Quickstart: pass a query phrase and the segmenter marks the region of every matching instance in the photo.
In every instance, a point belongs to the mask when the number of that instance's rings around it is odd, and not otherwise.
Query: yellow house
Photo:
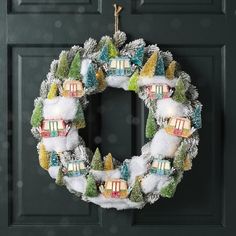
[[[125,180],[119,179],[110,179],[105,182],[104,186],[102,185],[100,186],[100,190],[103,195],[107,198],[127,198],[128,194],[127,182]]]
[[[70,80],[68,79],[64,81],[63,86],[63,90],[62,95],[65,97],[81,97],[85,94],[82,82],[78,80]]]
[[[174,118],[170,118],[170,119],[167,126],[165,128],[166,132],[173,135],[182,137],[186,138],[190,136],[192,134],[191,129],[191,122],[188,118],[178,117],[172,117]]]

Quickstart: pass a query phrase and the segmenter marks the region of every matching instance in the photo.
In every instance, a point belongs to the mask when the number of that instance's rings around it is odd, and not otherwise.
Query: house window
[[[58,122],[56,121],[49,121],[49,130],[52,131],[57,131],[58,129]]]
[[[121,181],[120,184],[120,189],[122,190],[126,190],[127,188],[127,186],[125,182],[123,181]]]
[[[70,91],[72,92],[76,92],[77,89],[77,85],[75,83],[71,83],[70,86]]]
[[[106,189],[111,190],[112,188],[112,182],[110,181],[108,181],[106,187]]]
[[[175,128],[181,130],[183,129],[184,125],[184,120],[178,119],[176,119],[176,121]]]
[[[125,68],[129,68],[130,66],[130,64],[128,60],[125,60],[125,64],[124,62],[125,66],[124,64]]]
[[[82,170],[85,169],[85,166],[83,162],[80,162],[80,166],[78,167]]]
[[[114,60],[112,60],[110,66],[112,68],[116,68],[116,61]]]

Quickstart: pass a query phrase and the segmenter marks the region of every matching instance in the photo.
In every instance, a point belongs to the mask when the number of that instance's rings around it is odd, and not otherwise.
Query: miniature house
[[[146,87],[146,88],[148,96],[151,99],[158,99],[169,98],[172,94],[173,91],[170,89],[168,85],[164,84],[155,84],[151,85]]]
[[[192,132],[191,131],[191,123],[189,119],[180,117],[172,117],[174,118],[170,118],[170,119],[167,126],[165,128],[166,132],[173,135],[187,138],[188,137],[190,136]]]
[[[65,97],[82,97],[84,94],[84,89],[81,81],[77,80],[70,80],[68,79],[64,81],[63,86],[63,90],[62,95]]]
[[[112,58],[109,63],[109,75],[112,76],[130,76],[132,72],[131,70],[131,66],[130,59],[125,57],[115,57],[117,58]]]
[[[72,177],[81,176],[79,175],[84,175],[86,172],[86,167],[84,161],[78,160],[71,160],[66,163],[66,166],[64,170],[67,176]]]
[[[171,171],[171,166],[170,161],[166,160],[163,160],[158,158],[154,158],[152,164],[151,163],[150,173],[156,174],[159,175],[169,175]]]
[[[51,137],[66,136],[68,132],[70,127],[63,121],[65,120],[49,120],[45,119],[47,120],[43,120],[40,131],[41,136],[47,138],[47,137]]]
[[[110,198],[126,198],[128,195],[127,182],[125,180],[119,179],[113,179],[106,181],[104,185],[100,186],[100,190],[105,197]]]

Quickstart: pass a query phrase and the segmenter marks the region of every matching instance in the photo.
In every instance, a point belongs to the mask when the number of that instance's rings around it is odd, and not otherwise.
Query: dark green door
[[[149,43],[157,43],[163,49],[169,49],[182,64],[185,71],[191,74],[193,82],[199,89],[200,99],[204,106],[203,113],[203,127],[200,132],[201,140],[199,154],[191,172],[186,174],[173,199],[162,199],[153,205],[147,206],[142,210],[125,211],[105,210],[77,199],[64,188],[57,187],[47,173],[39,167],[35,146],[36,142],[31,135],[29,122],[34,98],[38,96],[40,83],[48,71],[50,63],[62,49],[71,47],[75,44],[82,44],[88,37],[99,38],[105,34],[113,34],[113,13],[112,0],[0,0],[0,42],[1,116],[0,195],[0,236],[24,235],[47,236],[80,235],[84,236],[95,235],[179,235],[183,236],[192,235],[236,235],[235,219],[236,199],[235,181],[236,177],[236,154],[233,145],[235,141],[235,96],[236,12],[236,1],[231,0],[146,0],[118,1],[124,8],[121,19],[121,28],[127,33],[130,40],[142,37]],[[102,94],[91,97],[87,118],[90,122],[89,128],[82,133],[91,149],[100,144],[103,153],[112,152],[114,156],[121,159],[132,155],[139,154],[140,148],[144,142],[144,127],[146,112],[142,103],[133,94],[117,89],[109,89]]]

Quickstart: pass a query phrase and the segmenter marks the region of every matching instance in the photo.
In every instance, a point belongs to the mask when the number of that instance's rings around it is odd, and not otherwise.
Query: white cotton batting
[[[96,181],[105,181],[109,179],[119,178],[117,179],[119,179],[121,175],[119,169],[115,169],[113,170],[106,171],[90,170],[90,171],[93,175]]]
[[[49,167],[48,171],[51,178],[56,179],[57,177],[58,172],[60,167],[58,166],[52,166],[50,167]]]
[[[144,156],[146,153],[146,155],[150,154],[150,150],[151,142],[150,142],[146,143],[146,144],[142,146],[141,151]]]
[[[133,185],[137,176],[143,175],[147,170],[147,159],[143,159],[145,158],[142,156],[134,156],[130,161],[129,167],[130,171],[130,175],[129,182],[130,185]]]
[[[145,194],[153,192],[160,191],[160,190],[164,184],[165,183],[169,180],[169,177],[167,176],[162,176],[154,174],[149,174],[144,178],[142,179],[141,184],[142,190]]]
[[[43,115],[44,119],[55,119],[72,120],[74,119],[77,111],[77,104],[75,99],[74,98],[60,97],[55,97],[57,98],[49,99],[45,99],[44,102],[43,111]]]
[[[70,191],[74,192],[73,191],[81,193],[84,193],[85,191],[87,182],[85,177],[84,176],[80,176],[72,177],[64,176],[63,180],[64,180],[66,185],[69,190]]]
[[[42,141],[45,146],[46,150],[49,152],[55,151],[57,152],[61,152],[69,150],[73,150],[78,144],[78,132],[76,128],[72,127],[66,137],[56,137],[42,138]]]
[[[152,138],[151,151],[152,156],[155,156],[159,154],[170,157],[174,156],[175,153],[178,147],[181,140],[181,138],[173,135],[168,134],[164,129],[160,129],[155,135],[153,139]]]
[[[164,76],[155,76],[150,78],[148,77],[139,77],[138,84],[140,86],[144,86],[154,84],[166,84],[171,87],[175,87],[176,86],[177,78],[175,78],[171,80],[168,79]]]
[[[133,202],[128,199],[110,198],[105,198],[101,193],[99,196],[95,197],[86,197],[82,198],[85,200],[89,200],[89,201],[101,206],[101,207],[106,208],[114,208],[118,210],[121,210],[130,208],[134,208],[141,209],[144,205],[144,203],[142,202],[138,202],[140,203]]]
[[[87,73],[90,63],[91,65],[91,60],[89,59],[83,59],[81,63],[81,69],[80,74],[84,77]]]
[[[185,106],[181,103],[175,101],[171,98],[166,98],[168,99],[162,99],[157,101],[156,117],[171,118],[169,117],[178,116],[184,116],[185,112]]]
[[[129,80],[130,78],[126,76],[108,76],[107,78],[106,76],[107,85],[111,87],[119,88],[123,88],[125,90],[129,89],[128,88]]]

